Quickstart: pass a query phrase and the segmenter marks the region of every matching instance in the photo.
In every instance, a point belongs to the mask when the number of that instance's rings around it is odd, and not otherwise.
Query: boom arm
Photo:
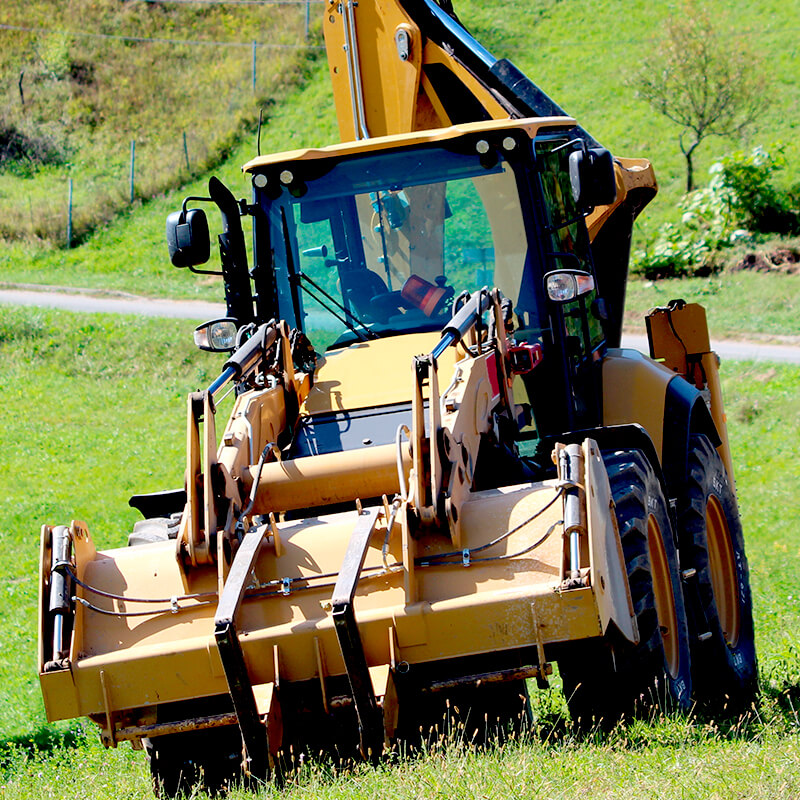
[[[496,59],[458,22],[448,0],[345,0],[326,6],[323,27],[340,133],[345,141],[438,128],[472,121],[529,117],[564,116],[568,115],[508,59]],[[609,346],[619,346],[633,221],[658,190],[653,170],[648,160],[615,158],[617,193],[614,203],[596,208],[587,219],[600,290],[608,311],[607,337]],[[574,133],[592,146],[598,144],[590,134],[578,126]]]

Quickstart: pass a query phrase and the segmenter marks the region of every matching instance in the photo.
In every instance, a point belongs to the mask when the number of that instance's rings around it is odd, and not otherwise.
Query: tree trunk
[[[694,190],[694,176],[693,153],[700,143],[701,140],[699,136],[687,149],[683,144],[683,134],[680,139],[680,143],[681,149],[685,157],[687,166],[687,175],[686,192],[689,193]]]

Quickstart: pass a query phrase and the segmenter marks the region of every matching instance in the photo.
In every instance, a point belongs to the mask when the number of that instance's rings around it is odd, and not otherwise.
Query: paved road
[[[46,307],[85,312],[120,313],[162,317],[181,318],[203,321],[225,315],[226,307],[221,303],[143,298],[131,295],[105,295],[74,291],[42,291],[16,288],[12,289],[0,289],[0,303],[28,306]]]
[[[74,311],[136,314],[140,315],[191,319],[199,322],[225,315],[224,304],[194,301],[151,299],[129,295],[103,295],[74,290],[44,291],[27,288],[0,289],[0,303],[57,308]],[[800,347],[722,340],[711,343],[714,350],[724,359],[766,362],[800,363]],[[648,349],[646,335],[625,334],[622,343],[624,347],[631,347],[646,353]]]
[[[760,362],[780,362],[796,364],[800,363],[800,347],[787,345],[773,345],[727,340],[712,341],[712,349],[717,352],[721,359],[740,360],[750,360]],[[645,335],[624,334],[622,340],[623,347],[630,347],[649,354],[649,346]]]

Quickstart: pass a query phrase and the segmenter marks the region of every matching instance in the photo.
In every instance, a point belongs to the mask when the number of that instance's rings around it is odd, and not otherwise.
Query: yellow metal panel
[[[462,508],[463,546],[473,548],[489,542],[526,520],[520,529],[481,554],[492,559],[463,566],[458,556],[451,565],[418,567],[420,605],[406,608],[401,553],[400,525],[395,523],[387,549],[388,572],[384,569],[381,551],[386,535],[385,521],[376,526],[355,597],[355,611],[370,668],[391,662],[390,631],[397,629],[396,659],[416,663],[536,645],[540,636],[544,643],[598,636],[600,627],[591,589],[558,592],[561,557],[558,502],[535,519],[530,519],[556,494],[554,483],[548,482],[474,493]],[[111,713],[228,692],[213,638],[213,619],[216,608],[216,569],[204,565],[183,574],[176,560],[171,542],[96,553],[80,569],[86,582],[105,591],[132,597],[164,598],[147,616],[121,617],[80,609],[86,620],[74,640],[71,671],[41,675],[50,720],[106,712],[100,673],[102,669]],[[281,679],[291,681],[316,679],[318,643],[324,652],[327,675],[343,675],[344,668],[329,606],[334,583],[356,520],[356,511],[319,518],[279,523],[284,552],[279,557],[271,547],[262,548],[238,617],[240,639],[253,684],[268,684],[275,681],[274,647],[279,646]],[[428,558],[453,547],[445,537],[431,536],[418,540],[418,555]],[[91,602],[113,611],[138,611],[145,607],[131,600],[114,601],[89,594]],[[191,592],[210,592],[209,597],[177,601],[182,610],[171,614],[169,597]],[[525,555],[514,555],[542,538],[549,529],[552,534],[538,547]],[[540,626],[537,633],[530,607],[535,601]],[[282,592],[282,578],[292,577],[288,595]]]
[[[441,335],[434,332],[391,337],[351,345],[347,348],[328,352],[318,365],[317,378],[305,401],[303,412],[307,413],[377,407],[411,400],[413,384],[413,355],[432,351]],[[439,360],[440,367],[447,375],[454,369],[456,354],[455,348],[448,348]]]
[[[602,365],[603,383],[603,425],[612,425],[636,423],[644,427],[652,439],[658,454],[662,459],[663,435],[663,425],[667,384],[674,378],[674,373],[635,350],[623,349],[610,349]]]
[[[673,309],[659,308],[652,310],[646,317],[649,340],[653,357],[675,372],[684,376],[688,376],[687,356],[703,354],[711,350],[705,310],[700,304],[687,304],[682,307]]]
[[[616,196],[615,202],[606,206],[598,206],[586,219],[590,240],[593,240],[616,209],[626,201],[630,192],[637,195],[635,201],[631,204],[635,215],[657,192],[658,188],[656,178],[651,163],[645,159],[621,158],[616,157],[615,162]]]
[[[719,378],[719,363],[717,355],[712,352],[705,310],[701,304],[689,303],[682,306],[654,309],[646,317],[647,327],[651,350],[655,358],[701,390],[708,389],[711,415],[721,439],[719,452],[732,483],[735,479],[727,432],[727,423]]]
[[[422,53],[422,38],[418,28],[397,2],[356,2],[347,1],[329,5],[323,20],[323,30],[341,138],[346,141],[359,136],[354,122],[348,47],[345,33],[347,5],[351,3],[355,30],[355,45],[359,58],[361,85],[366,114],[366,125],[371,136],[410,131],[413,127]],[[399,57],[393,38],[401,29],[409,40],[409,56],[405,61]]]

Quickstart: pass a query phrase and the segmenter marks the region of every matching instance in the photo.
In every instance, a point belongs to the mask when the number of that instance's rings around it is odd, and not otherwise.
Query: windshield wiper
[[[362,341],[381,338],[373,331],[361,320],[329,294],[318,284],[305,273],[298,271],[295,275],[298,285],[311,297],[341,322]],[[332,308],[312,292],[300,279],[309,283],[326,298],[343,312],[345,316],[341,316]],[[364,329],[360,330],[351,323],[349,317]]]

